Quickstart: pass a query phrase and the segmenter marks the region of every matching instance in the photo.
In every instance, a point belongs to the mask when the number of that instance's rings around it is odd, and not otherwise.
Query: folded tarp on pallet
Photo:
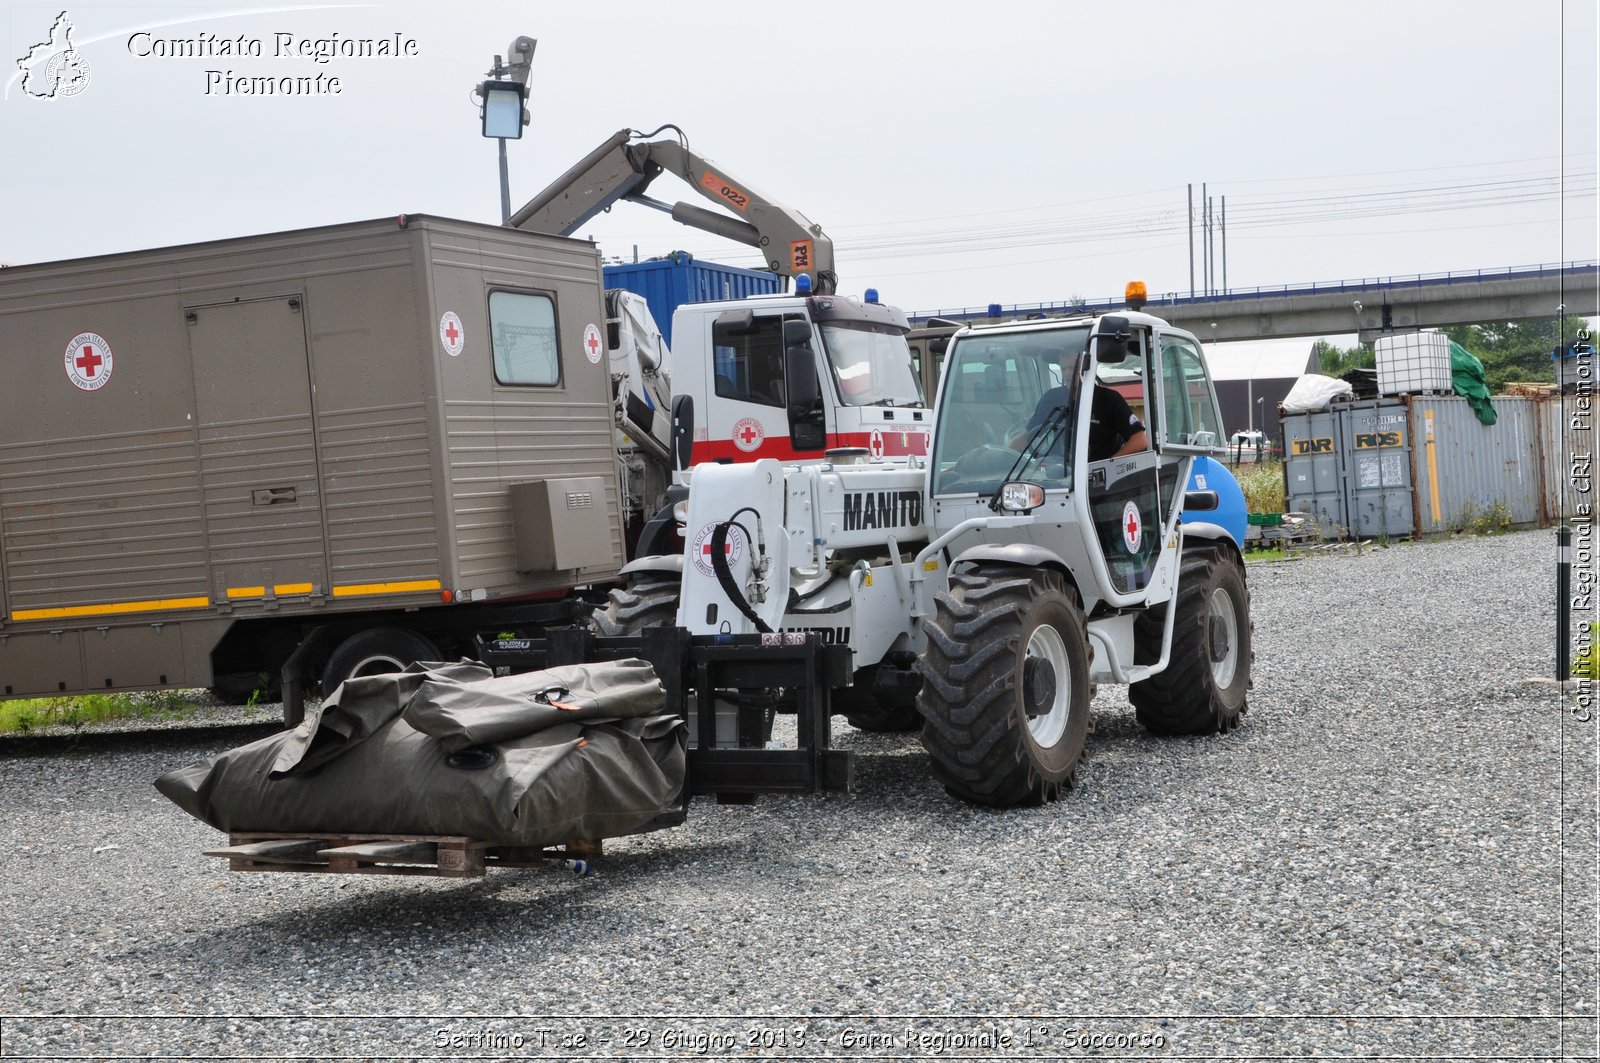
[[[403,673],[350,679],[295,728],[164,775],[155,782],[161,793],[201,820],[224,831],[300,831],[467,836],[493,845],[538,846],[632,834],[677,803],[684,783],[685,737],[681,718],[663,714],[665,691],[648,662],[626,660],[497,677],[480,664],[418,665]]]

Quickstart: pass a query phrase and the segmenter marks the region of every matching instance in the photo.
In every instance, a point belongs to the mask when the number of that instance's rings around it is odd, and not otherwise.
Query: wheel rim
[[[1072,669],[1063,638],[1053,626],[1042,625],[1033,631],[1029,638],[1025,653],[1026,657],[1043,659],[1054,672],[1054,694],[1047,712],[1028,718],[1028,730],[1034,741],[1043,748],[1051,748],[1059,742],[1067,728],[1071,707]]]
[[[1221,659],[1210,662],[1214,683],[1220,688],[1226,688],[1232,685],[1237,669],[1239,657],[1239,633],[1236,614],[1231,597],[1224,588],[1218,587],[1210,595],[1210,610],[1212,631],[1216,632],[1218,624],[1226,641],[1227,651]]]
[[[390,674],[404,671],[408,664],[391,655],[383,654],[373,654],[359,660],[349,672],[348,678]]]

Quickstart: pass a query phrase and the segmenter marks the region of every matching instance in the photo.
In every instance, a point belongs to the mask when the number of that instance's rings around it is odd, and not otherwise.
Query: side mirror
[[[672,422],[672,444],[676,470],[682,470],[689,468],[692,451],[694,422],[693,399],[689,394],[681,394],[673,399],[671,408]]]
[[[786,351],[785,372],[788,402],[791,417],[795,416],[797,410],[803,413],[815,405],[820,398],[820,385],[811,348],[802,346],[789,346]]]
[[[783,327],[783,341],[786,348],[803,347],[809,349],[812,338],[812,327],[808,321],[793,318],[784,320]]]
[[[787,396],[787,411],[790,428],[791,446],[797,451],[822,451],[826,445],[826,429],[824,412],[822,408],[820,386],[813,354],[809,346],[790,346],[786,348],[785,369]],[[789,331],[786,324],[786,337]]]
[[[1095,338],[1096,348],[1096,360],[1102,364],[1118,364],[1126,360],[1129,352],[1129,341],[1131,335],[1127,318],[1116,315],[1109,315],[1099,319]]]

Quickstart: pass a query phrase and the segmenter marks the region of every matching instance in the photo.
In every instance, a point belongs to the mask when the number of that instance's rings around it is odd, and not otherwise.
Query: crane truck
[[[519,212],[518,227],[484,226],[418,215],[13,268],[0,272],[0,356],[13,382],[0,404],[7,431],[0,456],[0,698],[173,687],[252,688],[264,677],[281,676],[286,720],[296,720],[308,690],[420,660],[471,653],[478,634],[577,622],[590,611],[582,588],[606,588],[633,554],[679,550],[668,490],[694,462],[821,458],[829,448],[856,447],[897,460],[925,453],[931,420],[909,368],[903,314],[835,294],[764,299],[760,315],[733,304],[684,306],[671,355],[635,296],[603,292],[597,252],[554,210],[570,180],[542,193],[546,208]],[[790,247],[777,268],[833,292],[832,245],[817,227],[696,160],[696,188],[743,214],[748,239]],[[769,312],[818,328],[811,380],[827,382],[818,402],[792,418]],[[660,167],[635,150],[645,172],[626,179],[640,188]],[[742,323],[716,323],[730,309]]]

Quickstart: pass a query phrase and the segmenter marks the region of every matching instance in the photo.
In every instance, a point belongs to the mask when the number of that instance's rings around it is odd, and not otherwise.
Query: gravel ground
[[[1595,1048],[1595,731],[1554,688],[1525,681],[1551,670],[1554,533],[1537,532],[1316,555],[1249,569],[1256,622],[1256,681],[1244,727],[1228,737],[1161,741],[1142,734],[1121,688],[1102,688],[1081,788],[1046,808],[995,813],[955,804],[934,785],[915,738],[858,734],[838,721],[839,743],[858,751],[858,792],[737,807],[698,801],[683,828],[611,842],[597,874],[498,869],[479,881],[229,873],[199,853],[221,838],[156,795],[157,774],[268,732],[259,720],[220,710],[207,721],[63,738],[36,736],[0,742],[0,786],[8,809],[0,847],[1,1055],[551,1056],[713,1058],[734,1056],[1255,1057],[1342,1055],[1592,1058]]]

